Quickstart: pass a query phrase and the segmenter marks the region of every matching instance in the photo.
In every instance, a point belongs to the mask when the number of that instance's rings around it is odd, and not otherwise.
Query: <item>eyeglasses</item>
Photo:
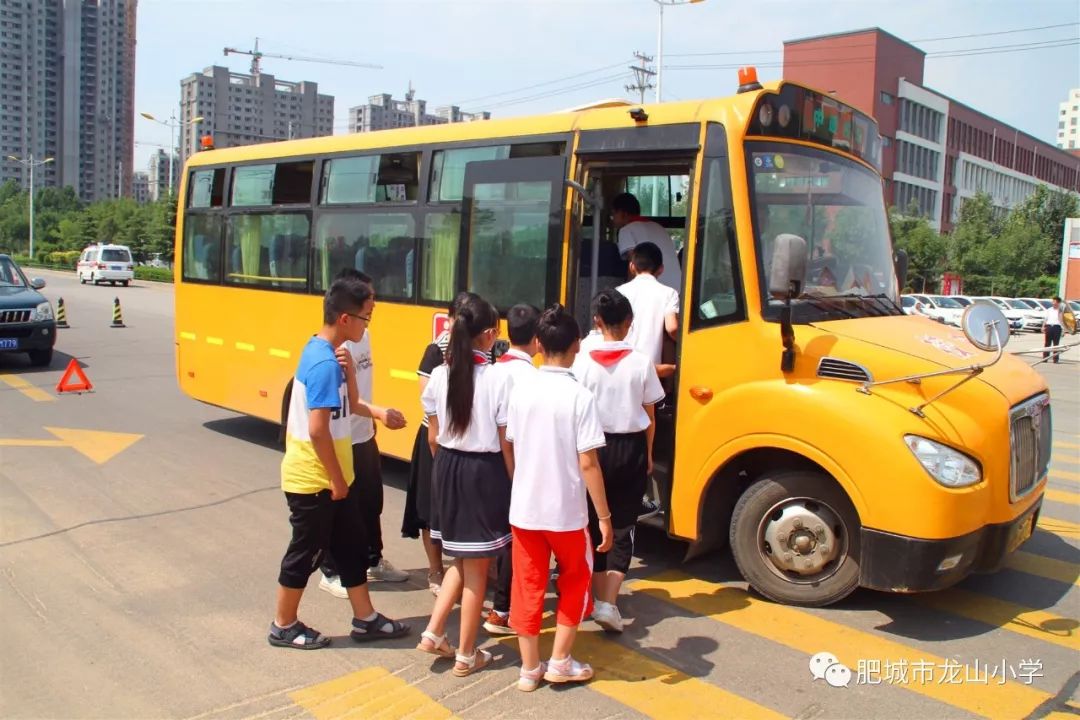
[[[370,315],[366,316],[348,312],[345,312],[345,314],[350,316],[364,321],[365,322],[370,323],[372,319]]]

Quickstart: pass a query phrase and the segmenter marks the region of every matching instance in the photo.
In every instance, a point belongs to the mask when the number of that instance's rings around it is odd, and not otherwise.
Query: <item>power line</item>
[[[509,99],[505,101],[487,106],[489,110],[560,95],[577,90],[600,86],[625,77],[625,73],[618,73],[612,75],[589,81],[579,84],[557,89],[550,91],[522,97]]]
[[[514,89],[468,99],[458,102],[459,106],[463,106],[470,103],[475,103],[480,101],[507,95],[511,95],[529,90],[583,77],[619,67],[623,67],[623,62],[619,62],[611,65],[600,67],[595,69],[556,79]]]
[[[644,95],[646,91],[655,87],[650,81],[657,73],[647,64],[652,62],[654,58],[641,52],[635,52],[634,56],[641,64],[629,66],[634,74],[634,83],[623,86],[629,92],[640,92],[640,101],[643,105],[645,101]]]

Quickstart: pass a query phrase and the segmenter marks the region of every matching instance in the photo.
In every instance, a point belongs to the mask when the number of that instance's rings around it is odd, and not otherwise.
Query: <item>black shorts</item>
[[[612,548],[606,553],[594,553],[593,564],[593,572],[600,572],[612,571],[627,574],[629,570],[634,551],[634,545],[636,524],[620,528],[614,528],[613,532],[614,536]],[[594,515],[590,518],[589,529],[594,548],[600,544],[602,538],[599,529],[599,524]]]
[[[614,528],[623,528],[635,524],[641,512],[641,499],[646,490],[648,475],[648,447],[646,431],[624,434],[605,433],[605,447],[598,449],[598,459],[604,480],[605,492]]]
[[[306,587],[310,575],[319,567],[327,550],[332,554],[339,568],[342,585],[347,588],[365,584],[367,576],[368,542],[359,506],[360,489],[353,483],[346,498],[339,501],[332,500],[330,490],[323,490],[315,494],[285,493],[290,512],[290,523],[292,527],[292,538],[280,565],[279,584],[287,588],[302,589]]]

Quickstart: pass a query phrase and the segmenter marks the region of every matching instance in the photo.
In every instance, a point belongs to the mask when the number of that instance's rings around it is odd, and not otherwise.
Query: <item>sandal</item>
[[[437,597],[444,577],[444,573],[433,573],[429,572],[427,577],[428,581],[428,587],[432,594]]]
[[[545,663],[541,661],[536,668],[527,671],[523,666],[519,673],[519,679],[516,687],[520,691],[527,692],[531,692],[537,689],[546,671],[546,667]]]
[[[406,624],[387,618],[380,613],[376,613],[376,617],[370,621],[365,621],[354,617],[352,623],[352,629],[350,636],[355,642],[364,642],[376,639],[389,639],[401,637],[408,634],[410,628]],[[390,630],[383,629],[388,625],[390,626]]]
[[[431,632],[425,630],[421,636],[422,638],[416,647],[417,650],[443,658],[453,658],[455,655],[455,650],[447,641],[446,635],[438,636]],[[425,647],[425,640],[431,643],[431,647]]]
[[[325,636],[301,622],[297,621],[288,628],[281,628],[275,623],[271,623],[268,641],[273,646],[307,650],[323,648],[330,644],[330,638]]]
[[[471,656],[467,656],[460,654],[456,654],[455,659],[456,663],[453,669],[453,674],[458,677],[465,677],[485,667],[492,662],[493,657],[491,653],[482,649],[477,649]],[[465,665],[463,669],[457,663]]]
[[[557,661],[553,659],[548,662],[544,678],[547,682],[554,683],[583,682],[593,678],[593,670],[590,665],[578,662],[569,656],[563,660]]]

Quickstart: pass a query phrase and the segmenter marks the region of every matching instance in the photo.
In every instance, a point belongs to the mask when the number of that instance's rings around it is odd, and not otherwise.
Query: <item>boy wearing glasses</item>
[[[375,303],[371,285],[355,278],[336,279],[324,297],[324,319],[322,328],[304,347],[293,382],[286,429],[286,450],[281,467],[282,486],[290,511],[292,537],[281,564],[274,622],[270,625],[268,641],[273,646],[309,650],[328,646],[330,639],[297,619],[298,607],[309,577],[329,550],[340,566],[341,582],[347,593],[353,614],[351,638],[358,642],[407,635],[408,625],[384,617],[373,608],[366,584],[367,553],[368,543],[358,503],[360,491],[352,491],[351,413],[369,416],[371,411],[359,401],[354,372],[344,372],[335,351],[344,341],[361,341]]]
[[[354,482],[360,494],[358,503],[368,540],[367,559],[367,581],[402,582],[408,580],[408,573],[397,569],[382,557],[383,546],[380,517],[383,507],[383,494],[380,455],[375,438],[375,418],[390,430],[404,429],[406,422],[403,414],[396,409],[380,407],[369,402],[373,392],[373,365],[371,355],[371,337],[369,327],[372,309],[354,318],[366,326],[362,337],[358,342],[347,341],[335,352],[346,371],[355,373],[359,401],[370,413],[370,417],[358,414],[351,415],[351,430]],[[337,564],[332,556],[326,555],[321,566],[322,576],[318,587],[338,598],[347,598],[347,593],[341,582]],[[338,274],[336,280],[350,278],[372,285],[371,278],[362,272],[347,267]]]

